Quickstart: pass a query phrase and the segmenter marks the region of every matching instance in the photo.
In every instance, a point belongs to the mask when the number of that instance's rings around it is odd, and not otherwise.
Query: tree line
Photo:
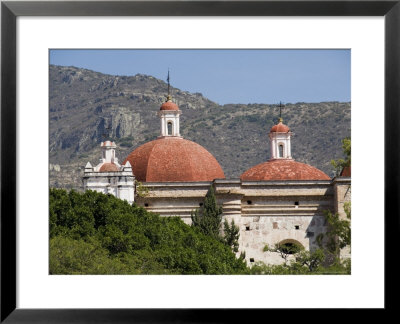
[[[204,234],[197,228],[186,225],[179,217],[163,217],[147,211],[143,208],[130,204],[111,195],[106,195],[92,191],[81,193],[59,189],[50,189],[50,265],[49,270],[50,274],[239,274],[248,272],[245,261],[236,258],[234,253],[229,246],[211,236]]]
[[[350,273],[350,263],[333,262],[328,265],[323,263],[328,252],[335,256],[338,249],[349,244],[349,223],[338,219],[337,214],[325,214],[332,229],[326,236],[324,247],[312,252],[278,245],[273,248],[266,247],[264,251],[272,251],[280,253],[285,262],[281,265],[269,265],[259,262],[250,267],[246,264],[244,252],[237,258],[239,229],[232,220],[230,224],[225,220],[222,224],[222,209],[216,203],[214,192],[211,188],[206,197],[203,210],[192,213],[193,222],[191,226],[187,225],[178,217],[162,217],[112,196],[90,191],[83,193],[61,189],[50,189],[50,255],[49,274],[299,274]],[[288,263],[288,255],[293,255],[292,261]]]

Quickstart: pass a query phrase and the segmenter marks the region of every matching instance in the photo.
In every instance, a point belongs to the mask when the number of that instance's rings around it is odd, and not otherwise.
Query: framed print
[[[1,88],[1,320],[6,323],[29,322],[69,322],[74,323],[97,322],[223,322],[236,319],[238,312],[250,313],[251,309],[260,317],[269,308],[392,308],[394,302],[389,296],[394,286],[386,284],[393,279],[393,239],[398,234],[399,164],[399,108],[400,1],[138,1],[113,2],[109,1],[80,2],[56,1],[36,2],[4,1],[1,7]],[[106,49],[136,48],[141,49],[303,49],[351,49],[352,93],[351,106],[355,102],[353,135],[355,140],[354,177],[352,188],[357,201],[352,220],[356,226],[354,244],[355,264],[351,276],[337,281],[331,276],[308,276],[293,278],[275,276],[273,280],[259,276],[128,276],[48,276],[48,214],[48,198],[42,195],[48,192],[48,113],[49,77],[48,73],[49,49],[69,49],[73,48]],[[329,303],[319,304],[314,296],[324,294]],[[369,283],[369,293],[361,292],[367,279]],[[351,292],[335,295],[345,285]],[[168,133],[176,129],[166,124],[163,130]],[[288,293],[294,298],[281,302]]]

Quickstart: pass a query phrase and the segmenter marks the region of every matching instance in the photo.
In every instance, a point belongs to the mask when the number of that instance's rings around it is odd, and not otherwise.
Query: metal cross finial
[[[107,132],[103,132],[103,135],[102,133],[103,138],[107,138],[108,137],[110,132],[111,126],[106,127],[104,128],[108,131]]]
[[[168,96],[170,96],[170,80],[169,67],[168,69],[168,74],[167,78],[168,86]]]
[[[281,104],[283,103],[280,101],[279,105],[280,111],[279,123],[280,122],[284,121],[282,119],[282,113],[281,115],[282,111],[282,107],[285,107]]]

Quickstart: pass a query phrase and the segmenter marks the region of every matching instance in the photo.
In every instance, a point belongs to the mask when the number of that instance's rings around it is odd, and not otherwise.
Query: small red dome
[[[99,172],[116,172],[120,171],[118,167],[113,163],[104,163],[100,168]]]
[[[211,181],[218,178],[225,178],[223,170],[213,155],[201,146],[191,141],[180,138],[168,137],[164,137],[144,144],[133,151],[129,155],[123,163],[124,164],[129,160],[134,175],[138,181],[147,182],[182,182]]]
[[[166,101],[168,102],[163,103],[160,108],[160,110],[179,110],[179,108],[176,104],[171,101]]]
[[[278,124],[273,126],[270,131],[271,132],[287,133],[290,132],[290,131],[289,127],[283,124],[281,120]]]
[[[340,174],[340,176],[345,177],[351,177],[351,166],[345,166],[342,170]]]
[[[111,141],[107,141],[109,140],[103,142],[102,141],[101,146],[109,146],[116,147],[115,143]]]
[[[289,159],[274,159],[260,164],[253,167],[248,170],[241,175],[240,179],[246,181],[257,181],[280,180],[330,180],[329,176],[320,170],[312,166]]]

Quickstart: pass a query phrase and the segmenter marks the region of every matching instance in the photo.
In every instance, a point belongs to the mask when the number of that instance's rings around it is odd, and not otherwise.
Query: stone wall
[[[321,233],[326,232],[326,225],[324,216],[318,215],[313,216],[258,216],[256,217],[242,216],[240,225],[240,237],[239,242],[241,250],[246,251],[246,258],[249,263],[260,261],[271,264],[281,264],[283,260],[278,253],[272,252],[264,252],[265,245],[272,249],[277,243],[288,242],[292,242],[302,246],[307,250],[313,250],[317,248],[316,237]]]
[[[346,203],[351,203],[351,179],[348,177],[338,177],[333,180],[334,196],[334,212],[338,213],[340,219],[348,219],[344,208]],[[351,257],[351,252],[350,247],[346,247],[340,251],[340,257],[343,261],[343,259],[347,259]]]
[[[333,191],[330,181],[262,181],[258,182],[241,182],[239,191],[242,196],[240,202],[240,218],[236,217],[235,222],[240,227],[239,249],[246,252],[246,259],[250,265],[258,260],[270,264],[280,264],[284,261],[277,252],[264,252],[265,245],[272,249],[278,243],[289,241],[301,245],[307,250],[313,250],[317,247],[315,240],[318,235],[326,231],[326,225],[323,210],[333,210]]]
[[[259,261],[271,264],[278,264],[284,261],[279,254],[274,252],[264,252],[265,245],[271,247],[283,241],[290,241],[301,245],[308,250],[316,249],[316,237],[327,230],[323,210],[335,211],[337,205],[335,188],[331,181],[279,181],[243,182],[238,179],[231,180],[216,180],[212,182],[175,183],[142,183],[149,191],[145,197],[137,197],[137,204],[163,216],[180,216],[186,224],[191,224],[191,212],[200,207],[210,186],[214,187],[216,193],[217,203],[223,207],[223,218],[229,222],[233,219],[236,225],[240,227],[239,251],[245,251],[248,264]],[[340,193],[342,189],[338,187]]]

